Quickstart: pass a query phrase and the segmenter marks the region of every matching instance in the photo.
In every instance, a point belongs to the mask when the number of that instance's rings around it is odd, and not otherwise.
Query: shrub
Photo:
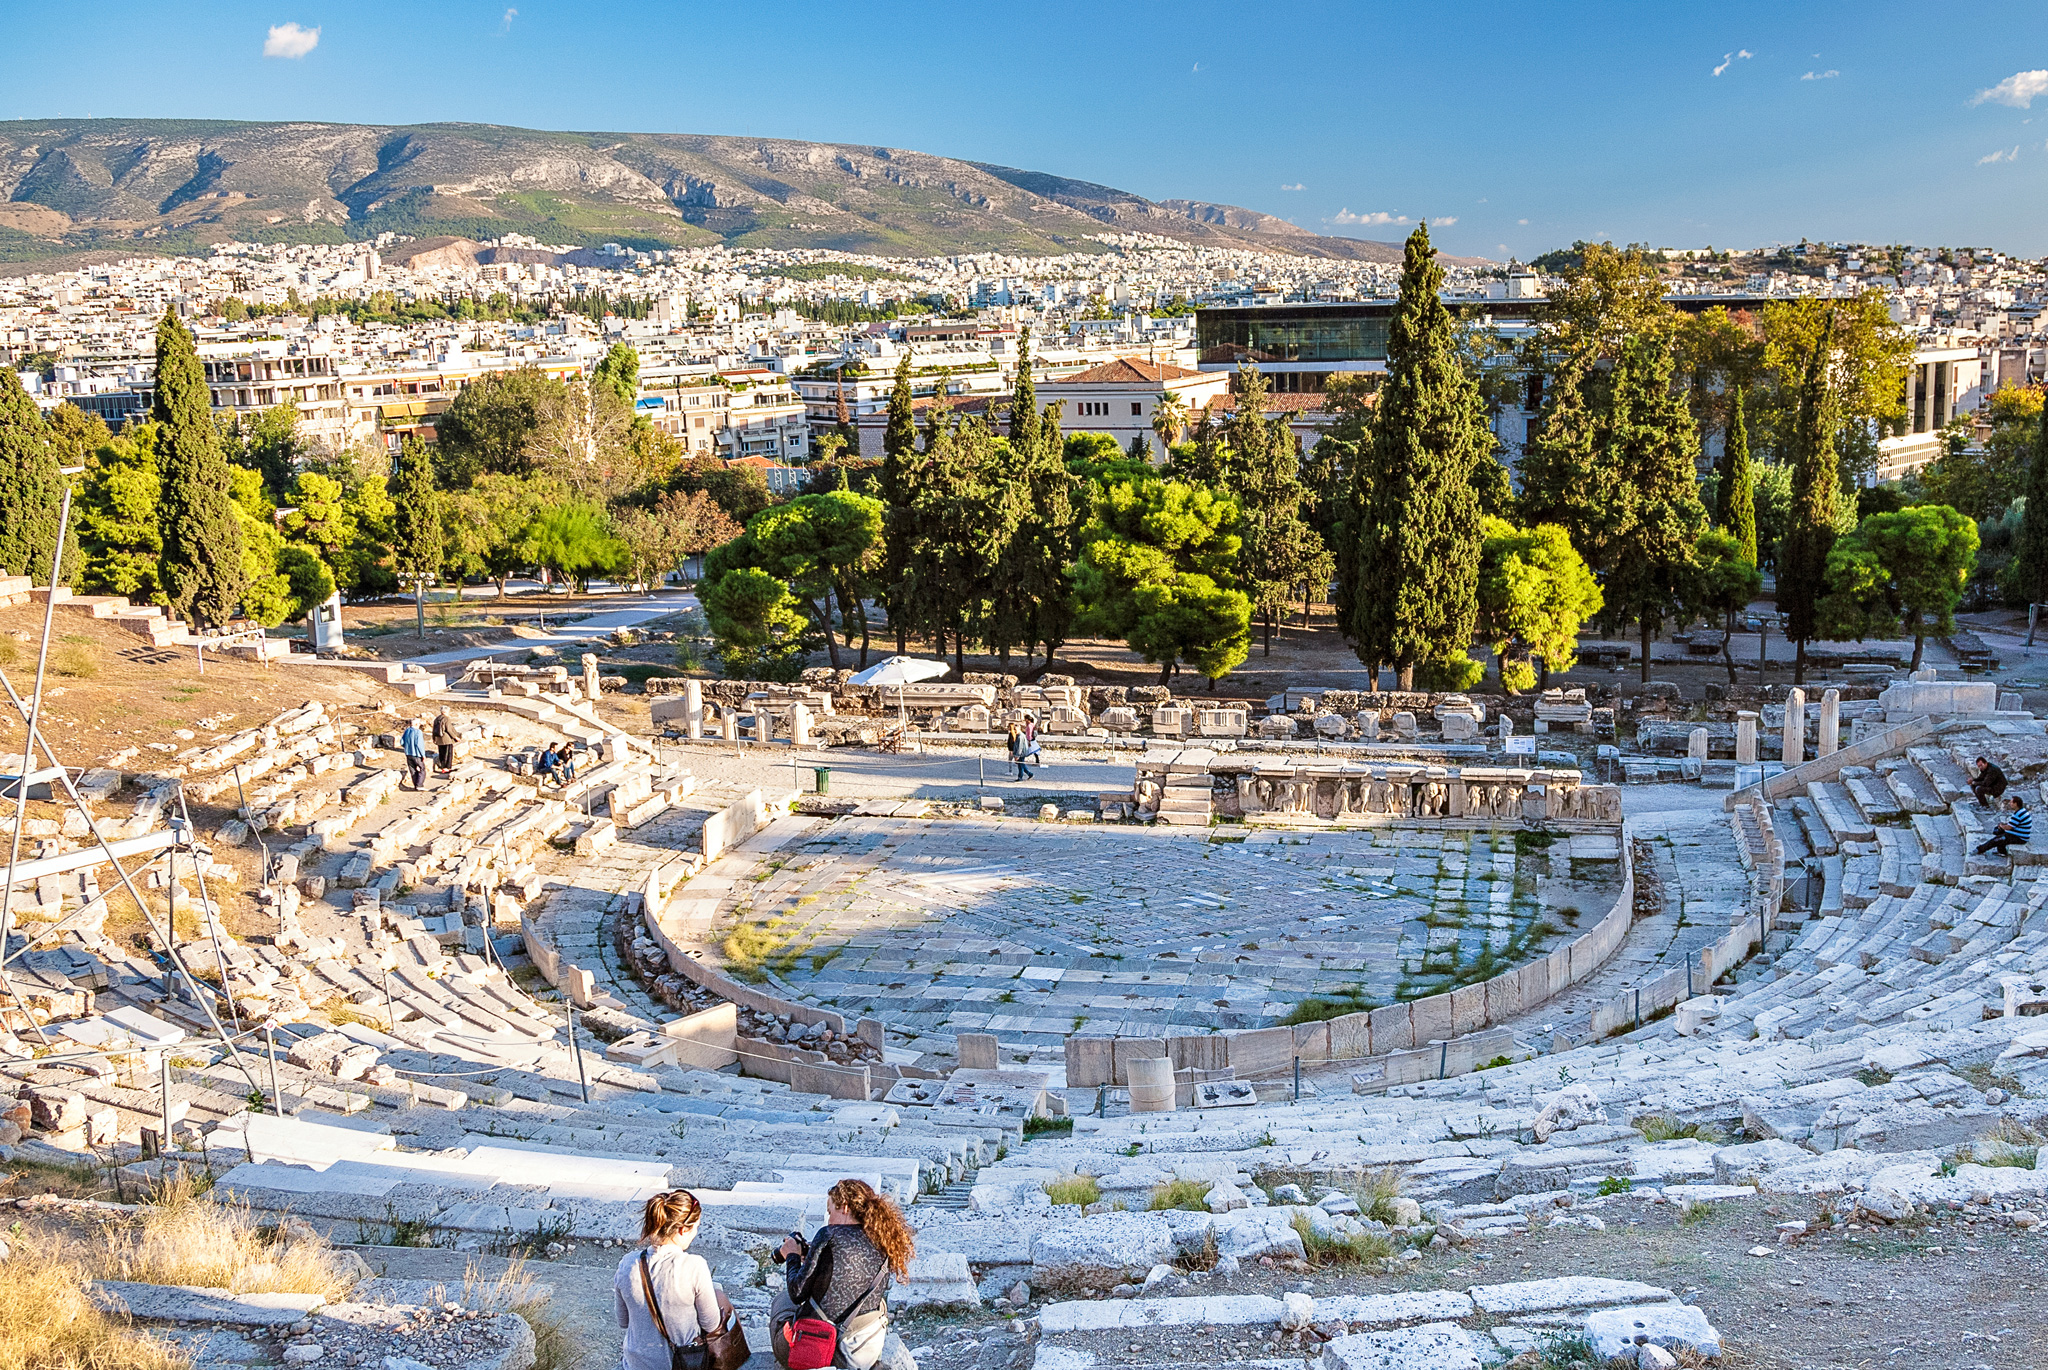
[[[50,653],[50,668],[58,674],[70,678],[88,679],[97,676],[99,669],[97,653],[88,645],[73,643],[63,643],[56,646]]]
[[[1443,658],[1417,664],[1414,670],[1413,681],[1415,690],[1433,692],[1465,692],[1477,684],[1484,674],[1483,663],[1473,660],[1466,652],[1460,651]]]
[[[1047,1181],[1041,1187],[1054,1205],[1076,1205],[1084,1207],[1101,1201],[1101,1189],[1095,1176],[1077,1174]]]
[[[1391,1224],[1395,1221],[1394,1201],[1403,1196],[1405,1185],[1405,1171],[1397,1165],[1387,1165],[1366,1172],[1352,1195],[1365,1218]]]
[[[209,1199],[189,1176],[179,1175],[158,1188],[154,1204],[103,1224],[92,1271],[95,1276],[158,1284],[219,1287],[238,1293],[305,1292],[337,1300],[355,1283],[337,1261],[334,1250],[323,1243],[304,1241],[278,1242],[275,1230],[260,1226],[245,1204],[222,1203]]]
[[[1519,694],[1535,688],[1536,674],[1530,662],[1520,659],[1511,659],[1500,662],[1500,673],[1503,687],[1509,694]]]
[[[1631,1193],[1633,1187],[1631,1178],[1610,1175],[1603,1178],[1596,1191],[1601,1196],[1607,1196]]]
[[[1206,1197],[1213,1186],[1213,1182],[1177,1178],[1152,1189],[1147,1206],[1147,1211],[1181,1210],[1201,1212],[1207,1211]]]
[[[1027,1139],[1044,1135],[1071,1135],[1074,1125],[1073,1117],[1053,1117],[1035,1116],[1026,1119],[1023,1128],[1023,1134]]]

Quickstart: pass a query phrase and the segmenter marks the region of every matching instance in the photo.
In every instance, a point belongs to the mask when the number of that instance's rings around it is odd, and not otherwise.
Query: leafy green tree
[[[48,416],[51,442],[60,467],[76,467],[85,465],[93,453],[110,441],[112,435],[104,421],[67,401],[57,406]]]
[[[1905,378],[1916,344],[1911,332],[1890,318],[1890,300],[1884,291],[1873,287],[1850,300],[1813,297],[1768,302],[1762,311],[1763,367],[1775,383],[1762,389],[1760,412],[1752,411],[1752,423],[1788,461],[1812,439],[1803,429],[1811,358],[1824,355],[1823,372],[1829,396],[1830,446],[1841,468],[1840,481],[1852,485],[1875,469],[1877,441],[1905,420]]]
[[[302,620],[334,594],[337,588],[331,569],[309,549],[286,543],[278,553],[276,564],[278,572],[286,579],[293,603],[284,621]]]
[[[1539,313],[1547,335],[1544,347],[1570,360],[1617,357],[1629,339],[1667,334],[1677,323],[1677,313],[1664,297],[1666,285],[1659,262],[1634,247],[1618,251],[1609,243],[1581,243],[1578,261],[1566,265]]]
[[[1718,619],[1723,626],[1722,657],[1731,685],[1736,682],[1736,666],[1729,647],[1736,619],[1762,591],[1762,576],[1737,537],[1723,529],[1710,529],[1702,533],[1695,544],[1692,571],[1685,598],[1686,608],[1712,621]]]
[[[700,490],[692,495],[673,490],[664,492],[651,510],[628,505],[614,512],[614,528],[628,546],[635,580],[656,586],[668,572],[680,570],[686,557],[703,553],[741,535],[742,531],[709,494]]]
[[[1378,395],[1370,449],[1360,455],[1369,468],[1356,568],[1360,583],[1351,598],[1354,614],[1348,633],[1361,660],[1371,667],[1394,666],[1403,688],[1412,688],[1418,665],[1466,658],[1475,625],[1480,513],[1472,478],[1476,464],[1491,454],[1493,442],[1477,387],[1462,369],[1455,324],[1441,298],[1444,276],[1423,225],[1407,241],[1399,301],[1389,330],[1387,378]]]
[[[535,367],[522,367],[509,372],[486,373],[464,387],[436,423],[440,475],[450,489],[466,489],[477,476],[485,473],[526,474],[534,465],[528,446],[545,418],[560,403],[564,386]]]
[[[245,584],[243,529],[232,499],[229,469],[211,413],[211,397],[192,336],[168,307],[157,329],[154,421],[158,424],[157,453],[161,477],[162,548],[159,577],[166,598],[179,615],[206,626],[228,622],[240,605]]]
[[[357,522],[348,505],[347,492],[340,481],[319,471],[307,470],[296,476],[291,492],[291,506],[284,516],[284,526],[297,543],[312,548],[330,568],[343,565],[358,533]]]
[[[895,382],[889,399],[883,441],[885,457],[900,459],[916,447],[916,429],[910,352],[906,349],[900,358],[895,371]]]
[[[1732,398],[1719,473],[1716,523],[1735,538],[1746,561],[1754,567],[1757,563],[1758,536],[1754,486],[1755,482],[1750,463],[1745,413],[1745,391],[1738,385]]]
[[[1928,502],[1947,504],[1978,520],[1995,519],[2028,488],[2040,427],[2042,392],[2010,386],[1995,393],[1990,400],[1991,432],[1981,447],[1959,441],[1917,476]]]
[[[1478,632],[1496,656],[1502,686],[1513,694],[1536,686],[1538,676],[1529,659],[1541,658],[1543,674],[1569,671],[1576,663],[1575,649],[1580,625],[1602,609],[1603,601],[1599,585],[1563,529],[1552,524],[1520,529],[1495,516],[1484,519],[1478,585]]]
[[[1690,411],[1672,386],[1672,360],[1668,336],[1633,339],[1624,344],[1614,372],[1605,461],[1622,476],[1622,501],[1612,513],[1612,563],[1603,584],[1608,604],[1636,619],[1641,639],[1641,679],[1649,680],[1651,637],[1666,618],[1682,609],[1691,572],[1693,550],[1706,519],[1696,483],[1698,445]]]
[[[581,590],[591,578],[618,570],[627,562],[629,551],[613,531],[605,509],[573,498],[544,508],[522,533],[522,549],[527,563],[546,567]]]
[[[245,421],[239,415],[234,418],[224,436],[231,462],[256,469],[262,476],[265,487],[275,496],[281,496],[291,488],[304,447],[298,433],[299,415],[294,405],[280,402]]]
[[[2014,568],[2007,577],[2029,602],[2048,601],[2048,420],[2037,411],[2034,427],[2034,442],[2028,467],[2024,511],[2013,555]]]
[[[636,350],[622,341],[613,344],[593,369],[590,385],[593,391],[601,391],[615,397],[629,412],[637,401],[640,359]]]
[[[1891,637],[1902,631],[1915,639],[1911,669],[1919,669],[1927,635],[1953,632],[1953,616],[1978,553],[1979,535],[1975,521],[1948,506],[1924,504],[1870,516],[1832,545],[1827,566],[1826,594],[1816,607],[1820,623],[1831,635]]]
[[[1235,568],[1241,545],[1238,509],[1233,501],[1210,490],[1173,481],[1155,480],[1137,484],[1119,483],[1097,491],[1073,577],[1076,607],[1075,630],[1123,640],[1146,661],[1160,664],[1162,685],[1184,661],[1215,683],[1248,656],[1251,601],[1235,584]]]
[[[0,367],[0,573],[28,576],[39,583],[48,581],[59,532],[64,483],[51,430],[11,367]],[[58,568],[60,579],[67,582],[76,576],[79,559],[75,532],[67,532],[65,553]]]
[[[1791,499],[1787,525],[1777,556],[1777,601],[1784,616],[1786,635],[1796,643],[1795,683],[1803,683],[1807,642],[1818,634],[1817,604],[1826,587],[1828,558],[1836,537],[1836,508],[1840,474],[1834,444],[1836,431],[1835,406],[1828,372],[1832,335],[1831,321],[1815,340],[1805,369],[1790,447]]]
[[[267,627],[274,627],[290,618],[296,603],[288,577],[281,573],[280,560],[285,544],[274,520],[274,508],[266,493],[261,473],[250,467],[234,466],[230,468],[231,492],[243,536],[244,587],[240,609],[241,616]]]
[[[803,670],[808,650],[809,623],[799,611],[788,586],[759,567],[742,565],[708,576],[698,592],[723,670],[728,677],[742,680],[795,681]]]
[[[550,477],[488,473],[478,476],[467,490],[451,493],[450,515],[444,522],[444,563],[455,575],[486,575],[492,579],[502,600],[509,576],[535,564],[525,534],[545,509],[569,502],[568,488]]]
[[[155,452],[159,428],[152,421],[130,425],[123,434],[112,437],[87,458],[74,506],[84,565],[77,587],[87,593],[122,595],[137,603],[151,603],[159,597],[159,570],[162,546],[160,507],[161,487]]]
[[[734,523],[742,526],[757,514],[775,502],[761,471],[751,467],[728,467],[720,458],[701,456],[684,460],[669,480],[668,489],[685,494],[707,493]]]

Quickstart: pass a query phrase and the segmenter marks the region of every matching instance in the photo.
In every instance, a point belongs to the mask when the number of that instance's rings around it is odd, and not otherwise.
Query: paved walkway
[[[545,635],[510,638],[500,643],[458,648],[407,658],[406,663],[427,668],[439,665],[470,661],[483,656],[529,651],[538,645],[571,646],[605,636],[620,629],[635,627],[668,615],[696,608],[698,603],[693,593],[669,591],[657,594],[622,596],[616,606],[595,611],[575,623],[549,630]],[[529,605],[538,612],[545,610],[546,604]]]

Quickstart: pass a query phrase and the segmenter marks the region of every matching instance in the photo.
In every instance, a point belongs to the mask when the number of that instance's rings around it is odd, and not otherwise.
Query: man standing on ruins
[[[442,776],[451,775],[455,756],[456,732],[445,706],[438,713],[432,726],[432,739],[437,749],[437,772]]]
[[[419,791],[425,790],[426,770],[426,740],[416,720],[408,720],[400,739],[412,790]]]

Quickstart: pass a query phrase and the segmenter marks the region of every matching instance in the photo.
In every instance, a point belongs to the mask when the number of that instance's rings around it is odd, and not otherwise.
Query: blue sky
[[[1994,246],[2030,255],[2048,254],[2048,3],[1991,2],[1962,11],[1899,3],[1639,4],[1104,3],[719,5],[477,0],[54,4],[0,0],[0,118],[115,115],[398,122],[461,120],[550,128],[731,133],[898,146],[1095,180],[1155,198],[1201,199],[1255,207],[1318,231],[1394,240],[1425,215],[1446,251],[1527,256],[1582,236],[1721,247],[1810,237]]]

